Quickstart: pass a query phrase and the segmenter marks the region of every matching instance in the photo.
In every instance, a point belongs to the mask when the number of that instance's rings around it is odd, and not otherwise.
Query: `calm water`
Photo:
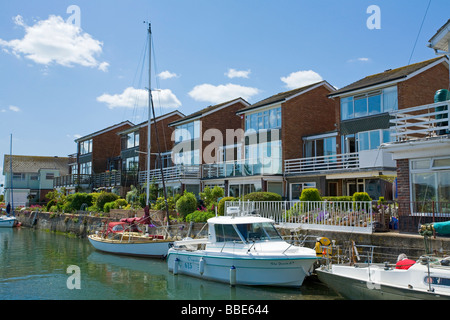
[[[168,300],[330,300],[341,298],[315,279],[306,279],[301,289],[267,288],[238,286],[233,288],[228,285],[169,273],[165,261],[140,258],[125,257],[102,253],[95,250],[86,239],[70,238],[66,236],[26,228],[0,229],[0,300]],[[66,270],[72,265],[79,267],[80,275],[80,288],[68,289],[68,283],[72,286],[77,283],[71,280],[75,274]]]

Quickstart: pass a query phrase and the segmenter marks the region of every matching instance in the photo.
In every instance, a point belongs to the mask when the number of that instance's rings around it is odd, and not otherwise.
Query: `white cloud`
[[[132,87],[128,87],[120,94],[116,94],[112,95],[106,93],[98,97],[97,96],[97,101],[107,104],[110,109],[121,107],[131,108],[138,107],[148,107],[148,91],[143,89],[137,89]],[[181,106],[181,103],[175,95],[170,89],[165,89],[161,90],[153,91],[153,102],[157,107],[168,108],[177,108]]]
[[[281,77],[281,80],[285,83],[288,88],[293,89],[302,87],[311,84],[322,81],[323,80],[321,76],[317,73],[311,70],[306,70],[308,71],[299,71],[291,73],[289,76],[285,77]]]
[[[233,69],[229,69],[227,73],[224,74],[229,78],[249,78],[249,74],[252,72],[249,70],[245,71],[241,71]]]
[[[202,84],[196,86],[189,92],[189,96],[198,101],[203,101],[213,103],[220,103],[228,101],[237,98],[241,97],[246,100],[248,100],[253,96],[260,92],[257,88],[247,87],[242,86],[233,84],[220,85],[216,86],[209,84]]]
[[[11,105],[9,106],[9,110],[10,110],[14,112],[19,112],[21,111],[19,107]]]
[[[164,71],[158,74],[158,77],[164,80],[174,78],[179,77],[176,73],[172,73],[172,72],[165,70],[167,71]]]
[[[371,59],[366,57],[362,57],[354,59],[350,59],[346,62],[367,62],[371,61]]]
[[[88,33],[84,32],[80,28],[73,24],[66,23],[61,17],[52,15],[46,20],[37,21],[33,26],[27,26],[20,15],[13,18],[16,25],[24,28],[25,32],[23,39],[16,39],[8,41],[0,39],[0,47],[3,47],[3,51],[9,52],[9,48],[16,57],[24,57],[33,61],[38,64],[48,65],[55,64],[61,65],[67,67],[72,67],[78,65],[89,67],[96,67],[105,72],[109,64],[106,62],[99,62],[95,57],[102,53],[102,47],[103,43],[93,38]]]

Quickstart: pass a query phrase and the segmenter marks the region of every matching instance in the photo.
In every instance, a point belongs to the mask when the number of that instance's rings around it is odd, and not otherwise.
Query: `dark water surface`
[[[226,284],[203,280],[182,275],[174,275],[168,272],[166,261],[149,259],[117,256],[96,251],[86,239],[73,238],[57,234],[25,228],[16,228],[12,229],[0,229],[0,300],[196,300],[333,300],[342,298],[313,278],[307,278],[300,289],[292,289],[269,287],[254,287],[238,286],[233,288]]]

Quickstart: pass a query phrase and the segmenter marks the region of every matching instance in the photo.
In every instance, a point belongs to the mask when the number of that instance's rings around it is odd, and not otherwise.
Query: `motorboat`
[[[9,216],[4,215],[0,216],[0,228],[12,228],[17,226],[18,225],[18,221],[16,217],[12,216]]]
[[[247,216],[219,216],[208,219],[208,237],[200,239],[185,239],[175,242],[173,247],[169,249],[167,260],[169,271],[175,274],[183,274],[204,279],[228,283],[232,285],[258,285],[296,287],[300,287],[306,276],[310,275],[313,265],[318,260],[315,250],[306,247],[296,246],[283,240],[275,227],[274,220],[253,215]]]
[[[450,258],[444,258],[440,259],[432,256],[423,256],[416,260],[410,260],[408,265],[402,264],[399,260],[397,264],[379,263],[355,263],[335,264],[327,263],[319,268],[315,269],[318,279],[345,298],[355,300],[403,300],[450,299]]]
[[[98,231],[88,236],[88,239],[95,249],[105,252],[114,254],[145,257],[154,258],[166,258],[169,248],[174,242],[166,236],[162,235],[152,234],[138,228],[139,223],[144,219],[140,218],[132,218],[130,219],[123,219],[117,222],[110,222],[107,226],[106,230]]]

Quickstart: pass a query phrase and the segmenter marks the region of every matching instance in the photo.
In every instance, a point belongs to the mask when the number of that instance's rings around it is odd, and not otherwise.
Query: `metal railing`
[[[200,179],[200,165],[178,165],[176,166],[168,167],[163,169],[164,178],[166,181],[184,179]],[[162,181],[162,176],[161,169],[151,169],[149,175],[150,173],[150,181],[155,181],[157,182]],[[139,174],[139,183],[142,184],[146,183],[148,171],[140,171]]]
[[[284,171],[286,175],[312,172],[321,171],[338,170],[359,169],[360,165],[359,160],[359,152],[349,153],[331,155],[314,157],[302,158],[285,160],[285,166]]]
[[[225,201],[225,212],[228,212],[228,208],[232,207],[237,208],[238,214],[242,215],[251,214],[257,214],[262,217],[273,219],[278,224],[294,228],[298,228],[316,230],[343,231],[352,232],[369,233],[373,233],[374,219],[371,201]]]
[[[54,188],[65,187],[75,187],[81,185],[90,185],[92,182],[92,176],[88,174],[70,174],[72,175],[67,175],[56,177],[53,180],[53,186]]]
[[[390,121],[393,126],[391,128],[391,137],[393,137],[395,141],[401,141],[443,135],[449,133],[449,123],[450,101],[446,101],[409,108],[396,111],[389,113],[393,117]]]
[[[250,176],[254,175],[275,174],[282,174],[282,164],[281,159],[268,157],[262,160],[246,159],[227,161],[219,163],[207,164],[202,164],[202,178],[208,179],[208,178],[231,177]]]

